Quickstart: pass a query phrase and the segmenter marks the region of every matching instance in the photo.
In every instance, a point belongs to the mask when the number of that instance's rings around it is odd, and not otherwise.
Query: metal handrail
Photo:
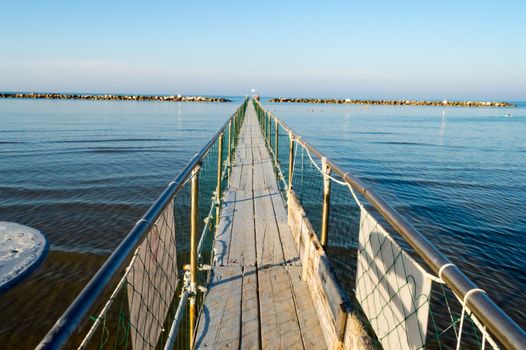
[[[55,323],[35,349],[59,349],[63,347],[102,293],[110,281],[122,268],[127,259],[135,250],[141,240],[160,216],[163,211],[185,183],[192,175],[193,170],[202,160],[219,137],[227,128],[236,115],[237,110],[229,117],[225,123],[199,152],[195,154],[186,166],[166,188],[143,216],[130,231],[102,266],[72,303]]]
[[[388,204],[380,195],[361,180],[350,173],[345,171],[329,159],[298,134],[285,123],[263,107],[259,101],[254,100],[259,106],[264,111],[285,129],[299,143],[309,151],[321,159],[325,158],[327,166],[338,175],[350,186],[364,196],[405,240],[428,265],[462,301],[469,295],[465,304],[474,314],[507,349],[526,349],[526,332],[497,305],[486,293],[479,293],[467,294],[471,291],[479,288],[460,269],[447,258],[428,240],[418,231],[397,211]]]

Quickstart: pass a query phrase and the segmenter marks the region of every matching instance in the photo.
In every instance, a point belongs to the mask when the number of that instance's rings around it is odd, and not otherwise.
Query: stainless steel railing
[[[100,303],[102,298],[114,280],[123,274],[127,273],[131,266],[125,266],[136,253],[141,244],[145,244],[148,237],[153,228],[166,212],[173,210],[173,202],[185,185],[191,181],[191,204],[190,215],[192,219],[190,225],[191,236],[187,239],[191,241],[190,254],[190,261],[184,261],[183,265],[189,264],[190,285],[189,290],[181,292],[180,303],[186,303],[185,295],[190,299],[189,322],[188,327],[191,333],[186,336],[190,342],[190,348],[193,337],[195,318],[197,313],[196,298],[197,290],[196,285],[199,273],[197,264],[198,254],[197,250],[199,238],[197,229],[198,221],[211,219],[214,209],[206,210],[209,216],[200,215],[200,206],[198,202],[199,173],[205,160],[212,165],[216,162],[217,168],[210,166],[209,177],[205,186],[209,193],[204,193],[212,198],[211,207],[217,206],[217,214],[221,204],[221,184],[230,168],[232,160],[232,154],[248,100],[247,98],[243,103],[210,140],[190,161],[174,180],[166,188],[163,192],[126,236],[99,270],[62,315],[37,346],[38,349],[56,349],[63,348],[68,342],[73,334],[77,334],[84,324],[89,322],[87,318],[89,312]],[[166,342],[173,345],[177,329],[172,329]],[[176,328],[180,323],[180,312],[175,315],[173,324]],[[149,296],[138,295],[139,303],[144,303]],[[175,238],[177,227],[171,227],[169,234]],[[115,322],[125,322],[129,333],[130,321],[120,319]],[[212,150],[214,150],[215,159],[206,159]],[[227,148],[223,147],[223,139],[228,136]],[[181,280],[177,292],[184,287]],[[226,153],[227,162],[223,162],[223,153]],[[176,299],[175,289],[171,298]],[[123,296],[124,303],[131,303]],[[161,326],[166,320],[160,320]],[[175,254],[170,259],[176,260]],[[135,328],[135,332],[143,331]],[[125,329],[126,337],[130,337]],[[102,323],[106,322],[105,315]],[[95,321],[101,323],[99,318]],[[173,218],[174,213],[169,213]]]
[[[254,100],[254,105],[256,109],[262,130],[280,173],[283,174],[283,168],[287,168],[288,177],[280,176],[288,190],[292,190],[296,154],[298,145],[320,161],[320,167],[325,174],[321,175],[319,181],[323,183],[319,198],[323,201],[320,216],[322,216],[320,226],[320,243],[325,247],[327,243],[328,212],[330,208],[330,180],[327,184],[328,174],[335,174],[346,184],[368,201],[378,212],[397,232],[416,253],[457,297],[461,301],[465,301],[465,305],[488,331],[505,347],[511,349],[526,349],[526,332],[497,305],[486,292],[481,291],[457,266],[448,259],[428,240],[419,232],[401,215],[393,208],[369,185],[350,173],[341,168],[294,131],[284,122],[263,107],[259,101]],[[283,140],[279,141],[284,135],[288,135],[288,163],[287,157],[283,155]],[[328,256],[332,257],[329,249]]]

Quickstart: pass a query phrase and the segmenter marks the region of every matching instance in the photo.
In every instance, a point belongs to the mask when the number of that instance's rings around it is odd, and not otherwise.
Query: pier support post
[[[231,160],[232,142],[232,120],[231,118],[229,122],[228,135],[228,142],[227,161],[227,167],[228,179],[230,179],[231,173],[231,164],[232,158]]]
[[[274,120],[275,124],[275,161],[277,165],[279,162],[278,152],[279,148],[278,149],[279,131],[279,125],[276,119]]]
[[[288,187],[289,193],[292,189],[293,169],[294,165],[294,136],[290,130],[289,133],[289,138],[290,142],[289,149],[289,166],[288,183]]]
[[[191,228],[190,247],[190,296],[189,325],[190,347],[192,350],[193,346],[196,318],[196,304],[197,282],[197,258],[198,254],[197,250],[198,246],[198,216],[199,208],[198,204],[199,184],[199,178],[200,164],[197,164],[192,172],[191,189],[191,220],[190,224]]]
[[[328,227],[330,204],[330,195],[331,183],[329,175],[330,175],[331,171],[330,167],[328,165],[325,157],[322,158],[323,182],[323,202],[322,217],[321,236],[320,243],[325,251],[327,247],[328,237]]]
[[[219,224],[219,218],[221,206],[221,198],[222,188],[221,183],[222,179],[223,157],[222,158],[223,148],[223,139],[224,133],[220,133],[218,140],[218,149],[217,176],[216,199],[216,230]]]

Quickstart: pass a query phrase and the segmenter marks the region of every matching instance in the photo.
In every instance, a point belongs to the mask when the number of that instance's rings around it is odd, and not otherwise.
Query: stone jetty
[[[179,102],[233,102],[227,98],[216,97],[190,96],[172,95],[125,95],[103,94],[74,94],[52,93],[0,93],[0,98],[40,99],[50,99],[73,100],[94,100],[139,101],[156,101]]]
[[[468,107],[515,107],[515,105],[507,102],[483,101],[449,101],[445,100],[441,101],[402,100],[369,100],[347,99],[328,99],[306,98],[272,98],[267,101],[277,103],[310,103],[333,104],[353,104],[376,105],[396,105],[419,106],[445,106]]]

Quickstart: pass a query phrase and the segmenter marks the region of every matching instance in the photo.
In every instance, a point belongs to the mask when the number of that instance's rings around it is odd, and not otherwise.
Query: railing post
[[[236,115],[234,113],[233,119],[232,117],[233,127],[233,138],[237,137],[236,136],[235,137],[237,129]]]
[[[325,251],[327,247],[328,237],[328,227],[330,204],[330,188],[331,183],[329,175],[330,175],[331,171],[330,167],[328,165],[325,157],[322,158],[323,181],[324,185],[323,186],[323,202],[322,217],[321,238],[320,242]]]
[[[230,179],[231,175],[231,164],[232,158],[231,160],[232,142],[232,120],[231,118],[229,122],[228,137],[228,141],[227,160],[227,171],[228,179]]]
[[[278,153],[279,147],[278,149],[278,144],[279,136],[278,138],[279,129],[279,125],[276,119],[274,120],[275,124],[275,161],[277,165],[279,161]]]
[[[267,142],[270,149],[271,147],[271,117],[269,113],[267,111],[267,115],[268,119],[267,121],[268,125],[267,131],[268,129]]]
[[[239,132],[240,127],[239,123],[240,125],[239,120],[239,111],[236,111],[236,136]]]
[[[266,141],[267,135],[267,122],[266,118],[267,116],[266,112],[261,113],[263,114],[264,131],[264,136]]]
[[[190,224],[191,228],[190,247],[190,291],[191,295],[190,300],[189,323],[190,348],[193,349],[193,344],[195,327],[196,311],[197,276],[197,263],[198,231],[198,213],[199,209],[198,205],[199,183],[199,178],[200,164],[197,164],[192,171],[191,190],[191,220]]]
[[[218,151],[217,176],[216,199],[216,230],[219,224],[219,217],[221,206],[221,194],[222,190],[221,185],[222,178],[223,156],[222,158],[223,146],[223,139],[224,133],[220,133],[218,140]]]
[[[268,123],[267,131],[268,129],[267,138],[267,144],[270,148],[270,136],[272,133],[272,124],[270,122],[270,113],[267,112],[267,125]]]
[[[294,137],[292,133],[293,132],[289,132],[289,138],[290,142],[289,149],[289,170],[288,179],[289,189],[288,187],[289,193],[292,189],[293,169],[294,165]]]

